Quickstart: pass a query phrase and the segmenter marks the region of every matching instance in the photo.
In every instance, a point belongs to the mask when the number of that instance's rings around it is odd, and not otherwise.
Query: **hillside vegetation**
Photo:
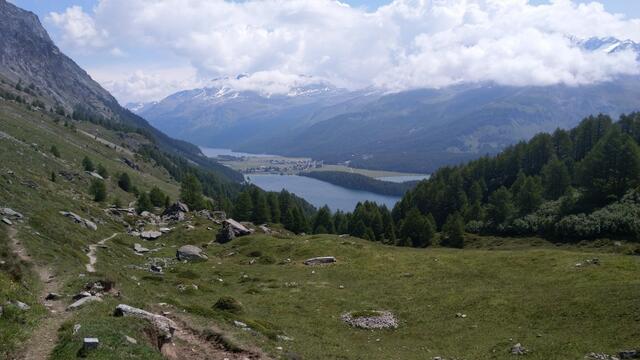
[[[396,196],[402,196],[416,185],[417,181],[398,183],[379,180],[360,174],[336,171],[312,171],[302,173],[299,175],[310,177],[336,185],[350,189],[370,192],[383,195]]]

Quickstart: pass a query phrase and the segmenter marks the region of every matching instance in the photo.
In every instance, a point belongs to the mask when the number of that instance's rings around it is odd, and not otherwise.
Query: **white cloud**
[[[98,28],[93,18],[83,11],[80,6],[73,6],[68,8],[62,13],[57,13],[53,12],[45,19],[62,30],[62,41],[64,45],[70,46],[75,48],[86,49],[100,48],[105,46],[109,37],[108,32],[105,28]]]
[[[214,0],[100,0],[89,16],[76,6],[61,14],[52,13],[50,19],[62,32],[62,42],[85,48],[105,47],[129,53],[128,49],[148,49],[188,61],[196,73],[197,82],[169,77],[157,77],[141,86],[141,97],[148,97],[150,86],[158,85],[166,89],[182,83],[194,83],[217,77],[252,72],[252,86],[265,86],[267,92],[282,91],[296,84],[299,74],[305,74],[351,88],[373,85],[394,90],[422,87],[440,87],[463,82],[491,81],[508,85],[584,84],[606,80],[620,74],[640,74],[638,62],[633,54],[623,52],[613,55],[582,50],[570,38],[613,37],[640,41],[640,20],[608,13],[600,3],[576,4],[569,0],[556,0],[548,5],[532,6],[525,0],[397,0],[372,12],[350,7],[334,0],[251,0],[240,2]],[[155,59],[150,55],[146,60],[153,65]],[[135,90],[130,88],[130,96],[135,97]],[[131,83],[140,84],[140,77]]]
[[[118,99],[125,104],[129,102],[147,102],[161,99],[173,93],[181,90],[203,86],[205,83],[197,79],[195,68],[189,67],[184,67],[153,69],[135,69],[112,67],[105,68],[93,68],[88,70],[92,77],[106,88]]]

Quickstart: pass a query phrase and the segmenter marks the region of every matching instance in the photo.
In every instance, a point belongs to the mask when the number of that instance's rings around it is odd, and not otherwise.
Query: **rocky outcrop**
[[[159,334],[161,339],[165,341],[170,341],[177,327],[175,323],[170,319],[164,316],[151,313],[147,311],[129,306],[130,305],[120,304],[116,308],[114,312],[114,316],[118,316],[133,317],[145,320],[149,322]]]
[[[176,256],[179,261],[203,261],[209,258],[204,254],[200,248],[192,245],[184,245],[177,250]]]
[[[365,311],[367,312],[360,313],[356,312],[343,314],[341,318],[344,322],[354,327],[365,329],[381,329],[390,328],[394,329],[398,327],[398,321],[392,313],[388,311]]]
[[[164,219],[178,221],[182,221],[185,219],[185,215],[189,212],[189,207],[185,204],[181,202],[177,202],[166,208],[162,215]]]
[[[335,257],[331,256],[326,256],[328,257],[317,257],[308,259],[303,262],[306,265],[318,265],[335,263],[337,261]]]
[[[244,225],[232,219],[228,219],[223,221],[223,225],[221,229],[216,238],[219,243],[225,243],[230,241],[237,237],[248,235],[252,233],[252,231]]]
[[[93,222],[87,219],[85,219],[76,214],[72,212],[66,211],[60,211],[60,214],[66,217],[70,218],[75,222],[91,230],[96,231],[98,230],[97,225]]]

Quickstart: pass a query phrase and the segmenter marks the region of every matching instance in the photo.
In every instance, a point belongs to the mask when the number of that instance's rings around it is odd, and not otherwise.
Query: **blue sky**
[[[344,88],[380,87],[391,91],[429,87],[442,87],[460,83],[491,81],[506,85],[541,85],[558,84],[577,85],[602,81],[619,74],[640,74],[640,66],[634,55],[626,52],[612,56],[597,52],[585,53],[574,40],[608,36],[640,42],[640,0],[601,0],[604,9],[595,2],[578,0],[555,0],[551,6],[538,7],[547,0],[516,0],[491,2],[484,0],[342,0],[352,7],[325,0],[240,0],[227,2],[208,0],[103,0],[97,9],[98,0],[9,0],[17,5],[37,13],[58,46],[122,102],[158,100],[176,91],[211,85],[212,80],[244,73],[251,75],[224,85],[270,93],[284,93],[309,81],[327,81]]]
[[[65,9],[70,6],[77,5],[81,6],[86,10],[90,9],[98,2],[96,0],[11,0],[17,5],[34,12],[42,18],[52,11],[60,11]],[[608,11],[616,13],[622,13],[630,17],[635,17],[640,18],[640,1],[636,0],[596,0],[603,4]],[[382,5],[388,4],[390,0],[342,0],[353,6],[362,7],[373,10]],[[550,0],[529,0],[533,4],[541,4],[548,3]],[[586,3],[591,2],[594,0],[579,0],[575,2]]]

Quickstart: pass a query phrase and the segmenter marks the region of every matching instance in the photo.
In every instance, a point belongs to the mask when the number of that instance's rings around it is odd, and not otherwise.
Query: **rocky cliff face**
[[[43,91],[43,95],[54,104],[62,105],[69,113],[76,106],[81,104],[100,114],[109,117],[114,117],[119,106],[116,100],[71,59],[62,53],[50,38],[35,14],[21,9],[9,3],[5,0],[0,0],[0,58],[0,73],[12,82],[21,81],[26,84],[33,84]]]

